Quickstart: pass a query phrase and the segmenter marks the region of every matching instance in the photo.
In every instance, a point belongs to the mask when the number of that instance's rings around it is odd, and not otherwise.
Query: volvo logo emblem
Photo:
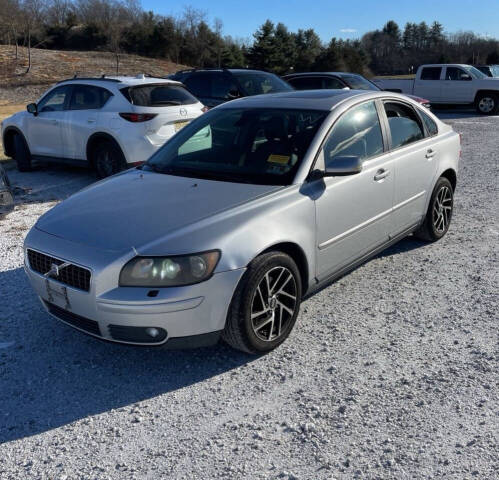
[[[70,265],[70,263],[64,263],[60,265],[59,265],[52,263],[50,269],[44,276],[47,277],[58,277],[60,273],[61,270]]]
[[[187,110],[184,108],[180,108],[180,115],[183,116],[187,116]]]

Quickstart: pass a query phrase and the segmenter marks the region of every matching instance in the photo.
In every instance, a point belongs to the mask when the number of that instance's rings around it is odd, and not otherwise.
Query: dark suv
[[[170,79],[182,82],[192,94],[196,96],[203,104],[211,108],[227,101],[242,97],[270,93],[289,91],[294,90],[291,86],[277,76],[271,73],[257,70],[237,69],[192,69],[190,70],[182,70],[169,77]]]
[[[490,77],[499,77],[499,65],[476,65],[475,67]]]

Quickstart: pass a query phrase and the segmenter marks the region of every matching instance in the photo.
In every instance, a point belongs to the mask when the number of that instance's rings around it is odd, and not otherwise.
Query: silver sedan
[[[25,268],[33,287],[49,313],[77,329],[103,339],[131,344],[182,347],[210,345],[222,338],[233,347],[253,354],[271,351],[286,339],[297,320],[301,299],[412,232],[430,243],[445,236],[451,221],[460,150],[460,137],[447,125],[406,96],[384,92],[323,90],[301,91],[245,98],[219,106],[187,125],[142,166],[93,185],[67,199],[41,217],[25,240]]]

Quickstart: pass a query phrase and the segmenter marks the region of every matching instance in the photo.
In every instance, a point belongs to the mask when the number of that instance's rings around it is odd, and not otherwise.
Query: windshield
[[[369,90],[380,91],[381,89],[373,83],[363,77],[359,75],[341,75],[341,79],[344,80],[351,89],[362,90]]]
[[[287,185],[291,184],[315,134],[329,112],[323,111],[288,109],[248,109],[227,108],[213,110],[203,115],[186,126],[150,158],[143,169],[159,173],[240,183],[275,185]]]
[[[464,68],[472,77],[476,79],[480,79],[487,78],[487,75],[476,68],[471,66],[465,66]]]
[[[264,72],[233,72],[241,87],[245,96],[249,96],[270,93],[292,91],[293,89],[290,85],[278,77],[276,75]]]

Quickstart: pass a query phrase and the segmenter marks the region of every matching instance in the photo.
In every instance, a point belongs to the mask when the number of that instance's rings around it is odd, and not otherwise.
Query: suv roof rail
[[[85,80],[102,81],[106,81],[118,83],[121,83],[121,80],[113,78],[108,78],[104,75],[100,77],[78,77],[76,73],[72,78],[68,78],[57,82],[57,84],[69,81],[76,80]]]

